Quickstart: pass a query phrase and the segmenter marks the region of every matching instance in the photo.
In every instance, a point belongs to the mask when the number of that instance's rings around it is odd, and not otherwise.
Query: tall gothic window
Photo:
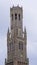
[[[21,40],[19,43],[19,49],[22,50],[23,50],[23,42]]]
[[[17,13],[15,13],[15,21],[17,18]]]

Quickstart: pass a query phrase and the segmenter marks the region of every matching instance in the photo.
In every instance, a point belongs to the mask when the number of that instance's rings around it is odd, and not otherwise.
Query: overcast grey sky
[[[0,0],[0,65],[4,65],[5,57],[7,57],[6,51],[7,53],[7,46],[6,48],[7,44],[7,40],[6,42],[7,34],[7,30],[10,24],[10,7],[14,6],[12,5],[17,6],[18,5],[23,7],[23,23],[25,27],[26,25],[27,33],[27,49],[29,61],[29,65],[37,65],[37,0]]]

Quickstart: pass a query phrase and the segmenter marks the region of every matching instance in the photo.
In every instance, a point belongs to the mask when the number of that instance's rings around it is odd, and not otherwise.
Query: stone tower
[[[23,12],[22,7],[16,6],[17,7],[12,6],[14,7],[10,8],[10,31],[8,27],[7,38],[7,61],[5,58],[5,65],[29,65],[29,59],[27,57],[27,47],[26,49],[27,45],[27,40],[26,27],[25,28],[23,33]]]

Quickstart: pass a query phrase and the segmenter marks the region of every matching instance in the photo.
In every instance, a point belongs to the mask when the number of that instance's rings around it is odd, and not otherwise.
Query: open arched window
[[[15,13],[15,21],[17,18],[17,13]]]
[[[18,15],[19,17],[19,21],[20,19],[20,14]]]
[[[12,15],[12,21],[13,19],[13,13]]]

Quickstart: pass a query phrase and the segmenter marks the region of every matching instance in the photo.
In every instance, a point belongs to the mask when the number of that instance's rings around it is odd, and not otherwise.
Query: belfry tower
[[[27,57],[27,39],[26,26],[23,33],[23,12],[22,7],[16,6],[17,7],[12,6],[14,7],[10,8],[10,31],[8,27],[7,38],[7,61],[5,58],[5,65],[29,65],[29,59]]]

